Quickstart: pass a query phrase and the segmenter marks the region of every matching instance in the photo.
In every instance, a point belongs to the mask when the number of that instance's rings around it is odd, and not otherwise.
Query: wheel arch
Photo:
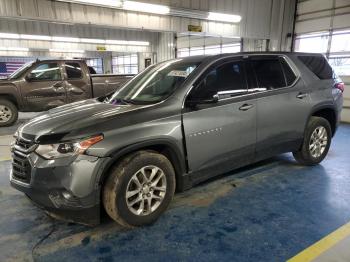
[[[4,99],[8,100],[13,103],[16,107],[18,110],[19,108],[19,104],[16,98],[13,94],[1,94],[0,92],[0,99]]]
[[[329,123],[331,127],[332,135],[333,137],[335,133],[337,126],[337,112],[334,106],[332,105],[324,105],[322,106],[314,107],[308,119],[309,121],[310,117],[315,116],[325,118]]]
[[[102,187],[104,185],[105,181],[114,165],[118,163],[122,159],[128,155],[142,150],[145,151],[154,151],[161,154],[165,155],[173,165],[175,171],[176,187],[176,191],[183,191],[191,186],[188,178],[186,165],[185,162],[186,160],[184,155],[182,152],[174,142],[164,139],[157,139],[138,143],[122,148],[111,154],[110,159],[106,164],[100,176],[97,180],[98,184]]]

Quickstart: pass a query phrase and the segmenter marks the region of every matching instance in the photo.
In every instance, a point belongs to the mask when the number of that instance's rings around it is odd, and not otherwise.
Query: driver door
[[[24,100],[26,106],[26,110],[31,111],[42,111],[65,104],[67,100],[66,95],[66,91],[62,75],[62,70],[60,62],[47,62],[43,61],[43,62],[37,64],[29,71],[24,80],[21,90]]]
[[[193,179],[200,180],[231,170],[234,168],[245,165],[253,161],[256,141],[256,100],[253,95],[248,93],[244,64],[243,60],[236,60],[230,59],[215,65],[205,72],[194,87],[186,99],[186,107],[183,116],[183,121],[188,159],[190,171],[195,173]]]

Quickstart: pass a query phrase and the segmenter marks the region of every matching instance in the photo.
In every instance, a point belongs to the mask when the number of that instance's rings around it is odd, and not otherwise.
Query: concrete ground
[[[286,154],[234,171],[177,195],[168,210],[154,225],[130,230],[122,228],[106,218],[101,225],[94,228],[50,219],[42,210],[36,208],[23,194],[9,187],[9,171],[12,163],[6,159],[8,153],[4,153],[3,159],[0,164],[0,261],[150,261],[260,261],[286,261],[343,225],[350,221],[350,125],[342,124],[334,139],[328,156],[319,166],[305,167],[297,165],[291,154]],[[335,247],[343,250],[342,257],[335,257],[338,252],[324,251],[317,261],[329,261],[329,256],[335,261],[349,261],[349,252],[344,255],[349,239],[345,238],[343,245],[339,242]],[[1,153],[7,146],[9,137],[0,137]]]

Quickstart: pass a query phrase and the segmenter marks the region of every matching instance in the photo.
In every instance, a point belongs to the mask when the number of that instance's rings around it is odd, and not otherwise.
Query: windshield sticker
[[[173,70],[169,72],[168,75],[169,76],[179,77],[183,77],[186,78],[189,74],[189,72],[185,71],[177,70]]]

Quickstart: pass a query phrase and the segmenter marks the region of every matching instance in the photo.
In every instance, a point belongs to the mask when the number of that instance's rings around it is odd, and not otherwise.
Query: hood
[[[51,136],[58,139],[70,133],[80,133],[84,136],[89,134],[84,133],[84,130],[91,129],[91,126],[98,133],[104,131],[97,128],[100,124],[110,119],[118,117],[123,114],[146,106],[143,105],[114,105],[106,103],[102,103],[96,100],[85,100],[56,108],[50,110],[45,113],[34,118],[19,127],[18,131],[21,136],[25,138],[38,140],[42,140],[39,138]]]

